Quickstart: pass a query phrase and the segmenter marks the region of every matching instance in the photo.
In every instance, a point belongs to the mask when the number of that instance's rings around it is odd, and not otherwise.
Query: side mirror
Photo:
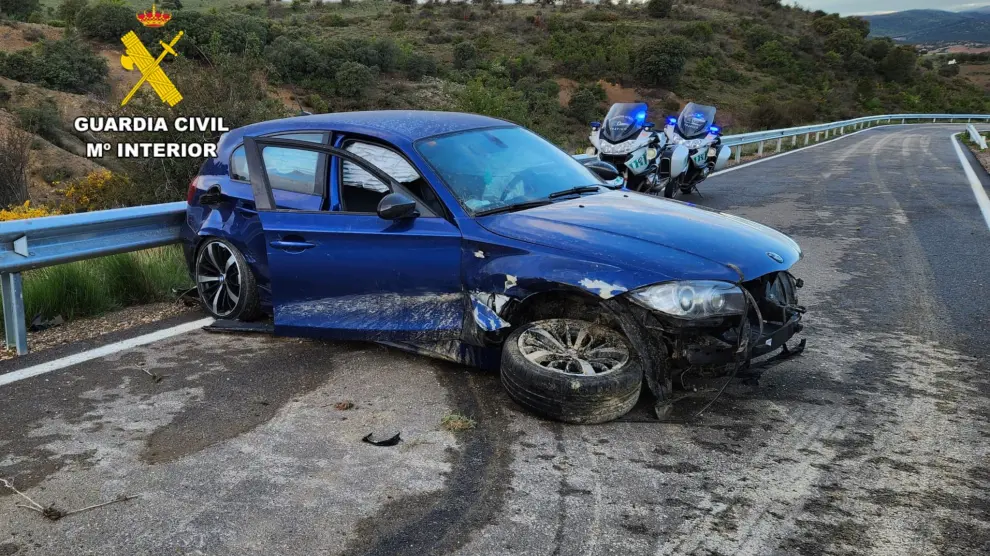
[[[380,201],[377,208],[377,213],[380,218],[387,220],[396,220],[416,217],[420,215],[416,210],[416,202],[401,193],[390,193],[383,197]]]
[[[614,165],[597,159],[591,159],[583,162],[583,165],[600,177],[604,182],[611,182],[619,177],[619,171]]]
[[[648,122],[644,124],[644,130],[648,131],[652,130],[655,126],[655,123],[651,122]]]
[[[595,121],[591,122],[590,121],[590,126],[592,130],[592,131],[596,131],[600,129],[601,125],[601,122]]]

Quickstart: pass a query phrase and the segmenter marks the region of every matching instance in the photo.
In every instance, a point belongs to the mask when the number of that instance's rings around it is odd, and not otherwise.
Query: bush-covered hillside
[[[216,115],[235,125],[305,110],[316,112],[364,109],[415,108],[482,112],[528,125],[569,150],[585,147],[588,120],[601,118],[611,101],[648,100],[656,120],[692,100],[718,105],[719,119],[728,132],[785,126],[881,112],[990,112],[987,95],[965,81],[921,64],[912,47],[895,45],[889,38],[869,38],[869,24],[861,18],[847,18],[780,5],[776,0],[652,0],[647,3],[586,5],[569,0],[555,4],[445,3],[412,4],[374,0],[336,3],[218,2],[167,1],[175,17],[163,30],[142,28],[134,18],[135,9],[147,9],[145,2],[68,0],[44,6],[36,0],[4,0],[7,20],[28,20],[63,29],[62,39],[35,36],[34,44],[0,53],[0,76],[97,100],[94,112],[112,113],[134,78],[118,68],[119,38],[132,29],[150,46],[185,30],[177,48],[183,57],[165,62],[167,71],[186,98],[172,110],[146,95],[126,107],[130,113],[144,115]],[[134,189],[126,198],[150,201],[180,198],[199,161],[105,162],[114,171],[130,176]],[[55,111],[56,128],[59,107],[39,102],[26,109]],[[153,140],[210,139],[178,133]],[[29,41],[25,24],[6,21]]]

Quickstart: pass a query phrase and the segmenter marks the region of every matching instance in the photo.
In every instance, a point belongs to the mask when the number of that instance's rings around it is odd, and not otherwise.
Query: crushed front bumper
[[[786,342],[803,329],[801,321],[801,314],[794,314],[784,324],[764,323],[762,335],[758,329],[752,331],[750,337],[743,348],[745,353],[738,353],[736,345],[731,345],[726,342],[710,342],[684,345],[680,353],[690,366],[705,366],[726,365],[737,361],[742,362],[748,361],[768,354],[783,347]]]

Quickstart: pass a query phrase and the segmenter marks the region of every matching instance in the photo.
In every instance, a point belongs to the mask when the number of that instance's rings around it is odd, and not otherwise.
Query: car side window
[[[243,144],[231,153],[229,172],[231,179],[242,181],[250,181],[250,176]],[[278,162],[281,157],[283,164],[285,156],[293,156],[283,152],[291,150],[295,153],[302,153],[296,156],[305,156],[307,152],[313,156],[310,157],[320,161],[325,161],[325,155],[319,153],[274,147],[265,148],[264,159],[267,167],[270,159],[274,162]],[[274,135],[275,138],[320,143],[325,143],[326,134],[321,132],[304,132],[300,133],[290,133]],[[298,184],[289,183],[289,188],[280,187],[272,180],[272,189],[285,189],[290,191],[303,192],[298,190]],[[269,171],[269,180],[274,176]],[[314,188],[310,188],[309,194],[313,193]],[[323,188],[316,188],[316,191],[321,192]],[[287,180],[291,183],[296,180]]]
[[[443,214],[442,204],[414,167],[402,156],[393,150],[376,144],[360,141],[349,141],[343,146],[346,150],[362,158],[381,170],[408,189],[411,193],[438,215]],[[373,176],[355,164],[346,160],[341,163],[341,190],[342,210],[346,212],[372,213],[376,211],[379,201],[390,192],[389,186]]]

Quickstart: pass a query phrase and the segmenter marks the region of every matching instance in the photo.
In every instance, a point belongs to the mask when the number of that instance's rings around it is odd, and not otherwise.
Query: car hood
[[[481,225],[492,232],[505,237],[567,251],[615,266],[648,271],[657,275],[656,280],[713,279],[736,281],[740,277],[728,265],[738,267],[746,281],[774,271],[786,270],[802,257],[800,247],[787,236],[771,228],[742,218],[689,204],[631,192],[610,191],[516,212],[493,215],[477,219]]]

